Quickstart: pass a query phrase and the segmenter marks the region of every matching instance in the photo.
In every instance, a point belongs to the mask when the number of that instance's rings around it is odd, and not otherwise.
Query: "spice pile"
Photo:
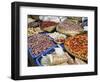
[[[54,45],[53,41],[51,41],[49,37],[47,35],[39,34],[34,34],[34,35],[28,38],[28,42],[29,48],[33,49],[32,50],[32,54],[34,55],[37,55],[41,52]]]

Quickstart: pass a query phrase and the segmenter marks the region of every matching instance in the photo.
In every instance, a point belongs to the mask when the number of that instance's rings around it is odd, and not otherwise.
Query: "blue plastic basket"
[[[35,64],[39,66],[43,66],[41,63],[42,56],[40,56],[36,58],[35,63]]]

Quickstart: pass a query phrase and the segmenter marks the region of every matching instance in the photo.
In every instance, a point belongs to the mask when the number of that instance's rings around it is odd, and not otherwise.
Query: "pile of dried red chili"
[[[47,27],[56,25],[56,23],[51,21],[44,21],[41,23],[41,27]]]

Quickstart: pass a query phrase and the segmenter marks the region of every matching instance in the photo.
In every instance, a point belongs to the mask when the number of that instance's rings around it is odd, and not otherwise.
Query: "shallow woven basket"
[[[73,56],[85,61],[89,60],[86,58],[88,57],[85,57],[79,56],[73,53],[69,50],[67,46],[64,45],[65,48],[67,52],[68,52]],[[87,55],[87,54],[86,53],[86,55]]]

